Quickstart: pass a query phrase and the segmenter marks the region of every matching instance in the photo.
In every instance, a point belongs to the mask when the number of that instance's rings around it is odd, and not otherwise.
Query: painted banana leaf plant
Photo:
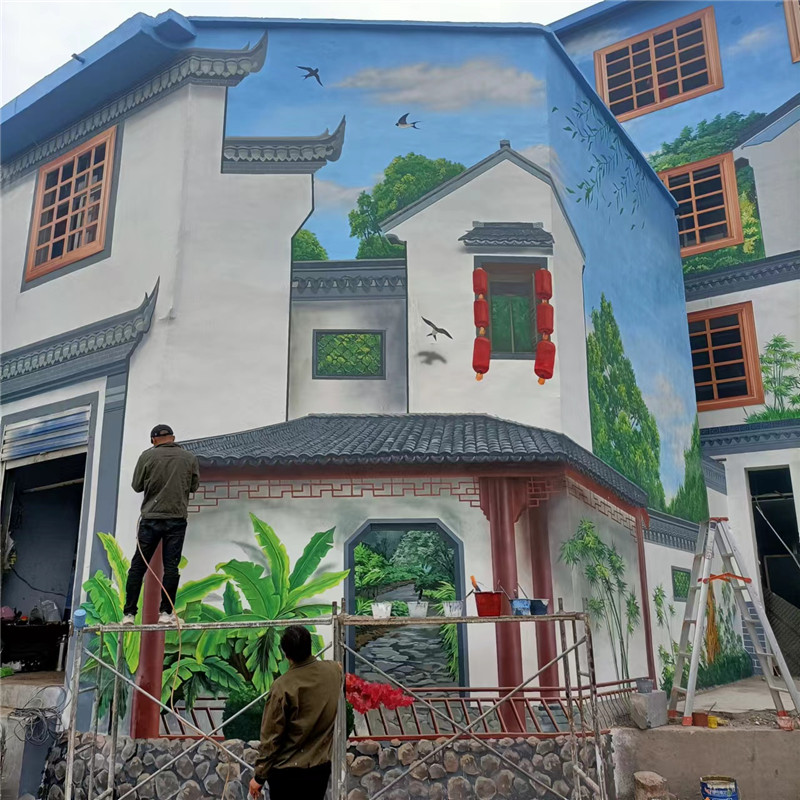
[[[285,620],[323,616],[331,613],[331,604],[307,602],[342,583],[350,570],[317,573],[321,563],[333,546],[334,529],[315,533],[292,568],[285,546],[269,525],[251,514],[255,537],[264,558],[264,563],[247,562],[234,559],[217,565],[217,570],[227,582],[223,596],[223,614],[227,621]],[[252,629],[203,631],[197,641],[195,657],[199,664],[206,664],[209,659],[220,658],[237,669],[244,679],[260,692],[268,690],[275,678],[287,671],[289,665],[280,648],[279,642],[283,629],[278,627]],[[322,649],[322,639],[311,627],[315,649]]]

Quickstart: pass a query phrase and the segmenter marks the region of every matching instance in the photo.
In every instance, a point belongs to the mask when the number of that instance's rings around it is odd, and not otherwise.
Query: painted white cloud
[[[592,57],[595,51],[627,38],[627,30],[618,28],[590,29],[584,33],[570,40],[565,44],[565,48],[570,56],[577,62]]]
[[[354,208],[358,197],[367,187],[349,187],[330,181],[315,179],[314,188],[315,210],[349,210]]]
[[[725,51],[726,55],[735,57],[750,54],[756,51],[771,45],[777,39],[778,29],[774,26],[761,26],[745,33],[738,41],[727,47]]]
[[[473,59],[458,65],[443,65],[420,62],[393,68],[370,68],[359,71],[338,84],[339,88],[361,89],[370,92],[374,100],[379,103],[430,109],[438,111],[456,111],[476,105],[516,106],[542,103],[544,95],[544,82],[529,72],[488,59]]]
[[[551,157],[551,149],[549,145],[545,144],[537,144],[521,149],[519,152],[521,155],[544,169],[549,169]]]

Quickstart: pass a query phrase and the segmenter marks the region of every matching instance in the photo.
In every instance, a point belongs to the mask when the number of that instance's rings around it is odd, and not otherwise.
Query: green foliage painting
[[[765,114],[755,112],[745,115],[738,112],[732,112],[725,116],[717,115],[710,122],[702,119],[695,128],[687,125],[674,141],[662,144],[659,150],[649,156],[648,160],[657,172],[719,155],[733,150],[743,132],[750,126],[762,118]],[[706,272],[760,259],[765,255],[756,195],[755,182],[752,167],[743,166],[736,169],[736,176],[744,242],[740,245],[714,250],[685,258],[683,264],[685,273]]]
[[[800,418],[800,353],[795,344],[782,334],[775,334],[766,345],[760,357],[763,387],[767,401],[763,410],[748,415],[746,421],[750,423]]]
[[[378,332],[329,332],[317,331],[315,341],[315,360],[314,371],[315,377],[380,377],[384,375],[383,350],[383,334]]]
[[[691,445],[684,453],[685,472],[684,479],[675,496],[670,502],[667,509],[670,514],[690,521],[699,522],[708,517],[708,502],[704,476],[702,470],[702,456],[700,439],[699,420],[695,418],[692,434]]]
[[[394,158],[384,171],[383,177],[370,192],[364,191],[359,195],[356,208],[349,213],[350,235],[359,240],[357,259],[403,257],[405,250],[404,246],[391,244],[382,234],[379,224],[386,218],[417,200],[436,187],[464,171],[464,165],[443,158],[432,159],[412,153]]]
[[[328,260],[328,254],[314,233],[305,229],[301,229],[295,235],[292,240],[292,262],[303,261]]]

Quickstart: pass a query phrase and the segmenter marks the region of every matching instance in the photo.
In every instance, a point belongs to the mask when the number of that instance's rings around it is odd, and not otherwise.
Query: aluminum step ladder
[[[691,573],[690,583],[675,665],[674,680],[669,703],[669,716],[674,719],[681,716],[677,706],[682,695],[686,698],[681,724],[691,727],[700,658],[703,646],[708,594],[712,580],[726,580],[731,585],[734,597],[743,625],[755,647],[755,652],[772,697],[778,716],[788,716],[781,694],[788,693],[796,711],[800,714],[800,693],[789,671],[767,617],[764,605],[759,594],[756,581],[741,574],[742,560],[727,526],[728,518],[712,518],[701,525]],[[716,544],[723,564],[723,574],[713,575],[711,570]],[[766,648],[761,650],[756,626],[759,622],[762,627],[766,640]],[[688,658],[690,663],[687,686],[681,686],[677,683],[683,676]],[[755,617],[747,603],[752,605]],[[691,637],[692,649],[688,650]]]

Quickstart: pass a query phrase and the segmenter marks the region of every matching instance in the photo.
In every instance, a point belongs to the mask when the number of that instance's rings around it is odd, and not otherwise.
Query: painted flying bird
[[[322,82],[319,75],[319,68],[315,68],[304,66],[297,66],[298,69],[304,70],[308,73],[302,77],[304,80],[312,77],[316,79],[320,86],[323,86]]]
[[[437,326],[426,318],[422,317],[423,322],[430,326],[432,331],[426,335],[432,337],[436,342],[437,338],[437,335],[440,334],[444,335],[453,340],[453,338],[449,332],[445,329]]]
[[[408,120],[409,114],[407,113],[400,117],[396,124],[397,127],[402,128],[413,128],[417,129],[419,121],[409,122]]]

